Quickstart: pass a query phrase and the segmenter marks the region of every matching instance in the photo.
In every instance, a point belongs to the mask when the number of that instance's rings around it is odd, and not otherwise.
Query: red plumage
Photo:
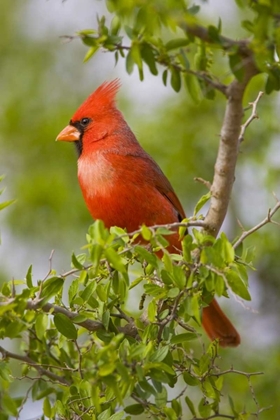
[[[79,154],[78,163],[78,178],[86,204],[93,218],[103,220],[106,227],[117,226],[124,228],[129,232],[136,230],[143,224],[149,226],[177,222],[186,217],[181,204],[168,180],[154,160],[143,150],[115,104],[115,97],[120,85],[118,79],[112,82],[102,84],[95,92],[90,95],[73,116],[69,124],[59,135],[56,140],[75,141],[78,147]],[[215,299],[203,311],[202,323],[207,333],[211,339],[219,338],[221,346],[237,346],[240,342],[240,336],[219,306]],[[170,243],[169,250],[173,252],[180,252],[181,244],[177,233],[168,237]]]

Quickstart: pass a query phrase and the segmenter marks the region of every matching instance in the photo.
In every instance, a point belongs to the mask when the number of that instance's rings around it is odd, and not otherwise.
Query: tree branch
[[[32,300],[28,300],[27,303],[26,308],[30,310],[42,309],[44,312],[48,313],[52,313],[54,314],[59,313],[63,314],[73,321],[75,324],[75,318],[80,314],[69,311],[65,308],[49,303],[44,304],[46,305],[41,306],[41,302],[40,301]],[[86,320],[81,322],[77,322],[77,324],[85,328],[90,331],[96,331],[102,329],[104,329],[103,324],[100,322],[88,319]]]
[[[205,219],[205,223],[208,227],[204,230],[209,234],[216,237],[226,216],[232,189],[235,177],[235,170],[239,149],[239,143],[240,129],[243,113],[242,101],[245,89],[249,82],[256,73],[255,67],[252,61],[244,60],[244,69],[245,73],[242,81],[234,80],[228,87],[227,95],[228,99],[226,107],[224,119],[222,127],[218,152],[215,165],[215,169],[211,192],[210,207]]]
[[[66,379],[49,371],[45,369],[40,365],[35,362],[30,358],[28,356],[24,356],[13,353],[5,349],[1,346],[0,347],[0,352],[2,353],[3,359],[8,358],[15,359],[27,364],[32,367],[36,369],[40,374],[46,376],[52,380],[58,382],[63,385],[69,386],[71,384]]]
[[[264,92],[260,91],[255,101],[249,103],[249,106],[252,106],[252,112],[250,116],[247,120],[241,127],[241,129],[239,139],[239,143],[243,141],[244,139],[244,135],[245,131],[254,119],[258,119],[259,118],[256,109],[257,111],[257,105],[263,93]]]
[[[178,21],[178,26],[185,32],[190,35],[194,36],[200,39],[205,42],[212,44],[217,44],[217,41],[212,38],[209,34],[208,28],[203,27],[203,26],[195,24],[189,24],[184,20]],[[252,53],[249,47],[250,43],[247,39],[237,40],[233,40],[222,35],[219,35],[219,41],[222,49],[227,50],[231,48],[235,48],[243,56],[251,56]]]
[[[244,231],[235,243],[234,242],[233,248],[236,249],[247,237],[261,228],[265,225],[269,223],[273,223],[272,219],[273,215],[277,212],[280,207],[280,201],[277,201],[276,205],[272,208],[274,209],[269,209],[268,214],[261,222],[249,230],[248,231]]]

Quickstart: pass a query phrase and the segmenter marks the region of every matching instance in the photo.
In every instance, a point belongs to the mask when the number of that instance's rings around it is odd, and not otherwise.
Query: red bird
[[[86,99],[73,116],[68,126],[64,128],[58,136],[57,140],[74,142],[78,151],[78,178],[83,195],[88,208],[93,218],[103,220],[106,227],[117,226],[124,228],[129,232],[136,230],[143,224],[148,226],[178,222],[185,218],[184,210],[170,183],[154,160],[143,150],[115,104],[115,98],[120,85],[118,79],[108,83],[104,83]],[[211,340],[218,338],[221,346],[237,346],[240,342],[239,334],[214,299],[207,307],[203,309],[202,324]],[[169,250],[177,253],[181,248],[181,243],[177,233],[168,237],[170,245]]]

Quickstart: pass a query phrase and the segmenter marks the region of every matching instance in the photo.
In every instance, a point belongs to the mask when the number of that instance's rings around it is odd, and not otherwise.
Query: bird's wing
[[[145,155],[144,158],[145,162],[147,162],[147,166],[152,169],[154,176],[153,175],[154,183],[156,188],[172,205],[176,211],[178,215],[178,219],[179,221],[183,220],[186,216],[183,207],[172,186],[167,178],[162,171],[158,165],[149,155]]]

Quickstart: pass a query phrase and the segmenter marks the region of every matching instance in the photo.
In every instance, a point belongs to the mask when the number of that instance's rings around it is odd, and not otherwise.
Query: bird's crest
[[[105,82],[96,89],[84,102],[79,108],[74,115],[72,119],[77,120],[84,116],[90,116],[90,114],[96,114],[104,112],[106,109],[115,107],[115,98],[118,91],[121,85],[120,79],[115,79],[110,82]]]

